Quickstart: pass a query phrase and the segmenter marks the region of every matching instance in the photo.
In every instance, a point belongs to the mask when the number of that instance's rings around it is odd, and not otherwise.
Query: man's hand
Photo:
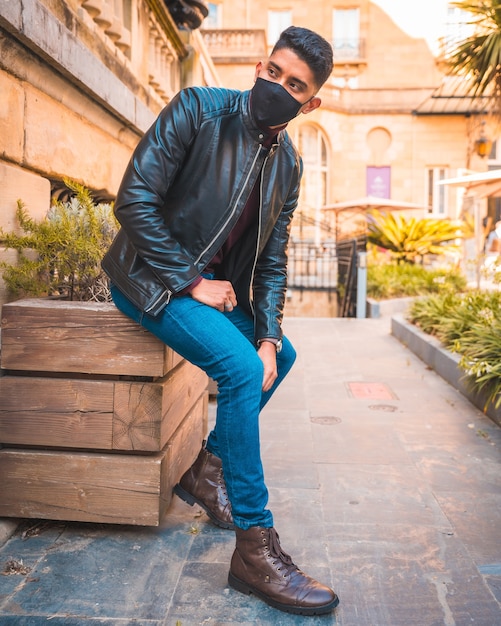
[[[203,278],[191,291],[192,298],[211,307],[215,308],[220,311],[231,311],[237,304],[236,295],[230,282],[221,280],[211,280]]]
[[[222,311],[231,311],[237,304],[236,296],[230,281],[214,280],[210,280],[203,278],[191,291],[191,297],[195,300]],[[264,340],[261,344],[258,350],[258,355],[262,360],[264,367],[264,372],[262,388],[264,392],[268,391],[272,386],[278,376],[276,360],[276,347],[274,343]]]
[[[268,391],[272,386],[278,376],[276,360],[276,347],[274,343],[264,340],[259,347],[258,354],[262,361],[264,366],[264,372],[262,390],[264,392]]]

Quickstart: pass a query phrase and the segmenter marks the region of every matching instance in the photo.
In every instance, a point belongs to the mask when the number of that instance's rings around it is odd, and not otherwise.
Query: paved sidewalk
[[[341,601],[334,614],[321,617],[298,617],[276,611],[253,596],[245,596],[227,587],[227,571],[234,543],[234,533],[213,527],[200,512],[176,498],[160,529],[71,523],[26,521],[0,549],[0,572],[12,560],[25,567],[27,572],[0,576],[0,625],[5,626],[96,626],[293,625],[390,626],[495,626],[501,623],[501,430],[390,335],[390,319],[319,319],[287,318],[284,328],[299,351],[298,363],[262,415],[262,447],[271,505],[283,547],[305,571],[334,587]]]

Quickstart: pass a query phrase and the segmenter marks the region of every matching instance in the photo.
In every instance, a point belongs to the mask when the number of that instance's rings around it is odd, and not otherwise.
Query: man
[[[499,264],[499,260],[501,257],[501,220],[498,220],[495,224],[495,228],[489,234],[485,243],[485,254],[484,267],[489,274],[495,272]]]
[[[236,531],[236,547],[230,564],[229,585],[246,594],[253,593],[280,610],[305,615],[330,612],[339,602],[335,592],[301,572],[280,546],[268,500],[260,454],[259,413],[292,366],[296,355],[291,343],[282,335],[281,326],[286,288],[287,249],[291,219],[297,204],[303,163],[284,128],[297,115],[310,113],[322,103],[316,94],[332,72],[332,46],[308,29],[291,27],[284,31],[268,59],[257,64],[253,89],[245,92],[211,88],[190,88],[181,91],[163,111],[139,143],[124,176],[114,208],[122,227],[102,263],[110,278],[114,303],[123,311],[187,359],[204,370],[218,385],[216,424],[194,464],[181,479],[174,492],[190,504],[198,503],[218,526]]]
[[[497,255],[501,254],[501,220],[498,220],[495,224],[494,228],[489,234],[487,238],[485,248],[487,253],[490,254]]]

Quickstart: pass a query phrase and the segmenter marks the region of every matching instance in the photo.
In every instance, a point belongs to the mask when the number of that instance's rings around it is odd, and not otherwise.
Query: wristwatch
[[[257,344],[259,348],[261,344],[264,341],[266,341],[274,344],[276,348],[276,352],[279,353],[281,352],[283,345],[282,339],[269,338],[265,338],[257,341]]]

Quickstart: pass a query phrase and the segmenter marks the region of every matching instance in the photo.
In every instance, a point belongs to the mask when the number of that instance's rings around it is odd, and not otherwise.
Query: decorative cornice
[[[188,56],[189,52],[182,40],[179,31],[166,6],[162,0],[144,0],[154,14],[173,46],[180,60],[182,60]]]

